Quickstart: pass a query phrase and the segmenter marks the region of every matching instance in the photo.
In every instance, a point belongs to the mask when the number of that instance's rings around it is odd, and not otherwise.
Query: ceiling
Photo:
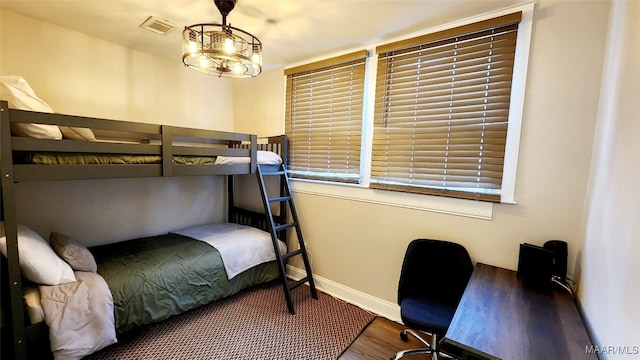
[[[521,0],[305,0],[238,0],[235,9],[227,16],[227,22],[256,36],[263,42],[263,62],[266,69],[294,64],[349,50],[358,50],[364,47],[434,27],[526,2]],[[9,10],[89,35],[168,59],[181,60],[181,33],[185,26],[205,22],[221,22],[221,16],[212,0],[0,0],[0,8]],[[151,15],[174,23],[176,27],[165,35],[159,35],[139,27]]]

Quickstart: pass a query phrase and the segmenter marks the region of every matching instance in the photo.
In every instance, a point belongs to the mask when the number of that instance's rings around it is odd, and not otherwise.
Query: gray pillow
[[[56,254],[69,264],[74,271],[97,272],[97,265],[95,259],[89,250],[83,245],[77,241],[67,236],[58,233],[52,232],[49,239],[50,244]]]

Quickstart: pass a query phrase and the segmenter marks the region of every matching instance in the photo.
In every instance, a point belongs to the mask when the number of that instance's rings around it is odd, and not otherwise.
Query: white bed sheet
[[[269,151],[257,150],[257,163],[260,165],[278,165],[282,163],[282,158],[277,154],[273,152]],[[227,164],[231,165],[250,164],[250,157],[236,157],[218,156],[216,159],[215,164]]]
[[[207,243],[217,249],[221,256],[227,275],[228,279],[231,279],[242,272],[254,266],[267,262],[272,261],[276,259],[270,234],[259,229],[248,226],[231,223],[217,223],[196,226],[174,231],[173,233],[193,238]],[[280,252],[285,254],[287,249],[285,242],[279,241]]]

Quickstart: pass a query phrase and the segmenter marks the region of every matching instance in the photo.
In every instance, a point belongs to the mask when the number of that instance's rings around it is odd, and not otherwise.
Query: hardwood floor
[[[388,360],[394,356],[397,351],[408,349],[420,348],[424,347],[422,343],[410,336],[409,341],[405,342],[401,340],[399,334],[405,327],[398,323],[394,322],[382,317],[378,317],[371,322],[351,345],[340,356],[337,360]],[[415,360],[431,359],[431,356],[414,356],[410,359]],[[425,340],[430,340],[426,335]]]

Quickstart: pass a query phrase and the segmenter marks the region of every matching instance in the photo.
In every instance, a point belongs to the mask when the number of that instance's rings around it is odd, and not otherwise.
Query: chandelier
[[[262,43],[258,38],[247,32],[226,24],[226,18],[236,4],[237,0],[213,0],[222,16],[222,24],[212,23],[195,24],[190,26],[186,26],[183,32],[183,52],[182,59],[184,64],[191,68],[205,73],[222,77],[239,78],[254,77],[262,72]]]

